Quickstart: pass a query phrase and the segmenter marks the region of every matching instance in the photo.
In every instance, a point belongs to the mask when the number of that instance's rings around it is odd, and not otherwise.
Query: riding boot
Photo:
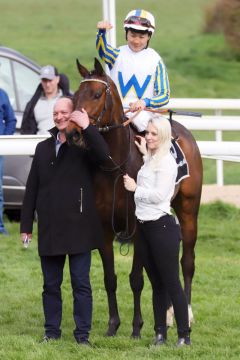
[[[185,345],[189,345],[187,346],[191,345],[190,336],[191,335],[188,335],[184,337],[179,337],[177,342],[176,347],[181,347]]]
[[[191,345],[190,336],[191,329],[189,327],[189,332],[188,332],[184,334],[178,333],[178,340],[176,346],[177,347],[181,347],[185,345]]]
[[[165,344],[165,343],[167,339],[167,329],[166,327],[163,327],[155,329],[155,338],[153,344],[157,346],[159,346]]]

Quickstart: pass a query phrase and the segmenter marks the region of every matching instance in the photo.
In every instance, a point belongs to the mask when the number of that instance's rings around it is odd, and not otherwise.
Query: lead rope
[[[128,255],[129,251],[129,244],[128,240],[130,240],[134,235],[136,231],[136,222],[134,219],[134,226],[132,231],[129,235],[129,210],[128,206],[129,202],[129,195],[127,191],[126,192],[126,226],[124,231],[122,232],[117,232],[115,228],[114,218],[115,208],[115,200],[116,188],[119,178],[122,177],[123,173],[120,173],[117,177],[114,182],[113,198],[112,217],[112,228],[115,236],[120,242],[121,243],[120,248],[120,254],[124,256]],[[122,249],[125,244],[127,247],[127,249],[124,253]]]
[[[112,213],[112,220],[111,218],[112,224],[112,229],[115,236],[120,242],[121,243],[120,248],[120,253],[123,257],[124,256],[128,255],[129,251],[129,244],[128,240],[130,240],[134,235],[136,231],[136,219],[134,216],[134,225],[133,230],[130,235],[129,232],[129,206],[128,208],[129,200],[129,193],[126,189],[126,212],[125,210],[126,218],[126,226],[124,231],[118,233],[115,229],[114,217],[115,211],[115,206],[116,200],[115,196],[116,192],[116,188],[119,178],[126,174],[125,173],[121,167],[115,163],[115,162],[110,156],[110,159],[113,163],[115,165],[115,169],[118,169],[121,173],[115,178],[113,192]],[[123,251],[123,246],[126,245],[127,249],[124,253]],[[129,152],[130,153],[131,151],[131,147]]]

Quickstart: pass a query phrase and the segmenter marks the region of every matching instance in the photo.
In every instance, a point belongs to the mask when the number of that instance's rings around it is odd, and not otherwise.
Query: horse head
[[[87,112],[91,123],[97,126],[100,130],[107,126],[123,121],[124,117],[124,113],[119,94],[115,85],[111,79],[105,72],[101,64],[97,58],[95,58],[94,66],[94,70],[90,71],[88,70],[76,60],[78,70],[83,79],[80,83],[78,90],[75,93],[73,98],[74,110],[81,110],[83,107]],[[81,142],[81,129],[74,123],[71,120],[66,130],[67,139],[69,143],[79,145]]]

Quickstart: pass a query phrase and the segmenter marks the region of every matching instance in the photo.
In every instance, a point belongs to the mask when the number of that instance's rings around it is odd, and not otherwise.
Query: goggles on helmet
[[[124,21],[124,25],[129,25],[133,24],[134,25],[138,25],[148,28],[155,29],[155,28],[148,19],[136,16],[130,16],[129,18]]]

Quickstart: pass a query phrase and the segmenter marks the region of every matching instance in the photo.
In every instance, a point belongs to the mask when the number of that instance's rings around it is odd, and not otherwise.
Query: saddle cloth
[[[172,145],[170,149],[170,151],[176,161],[178,167],[178,171],[176,179],[176,185],[180,183],[183,179],[190,176],[189,171],[188,163],[187,162],[184,154],[180,146],[175,139],[172,139]]]

